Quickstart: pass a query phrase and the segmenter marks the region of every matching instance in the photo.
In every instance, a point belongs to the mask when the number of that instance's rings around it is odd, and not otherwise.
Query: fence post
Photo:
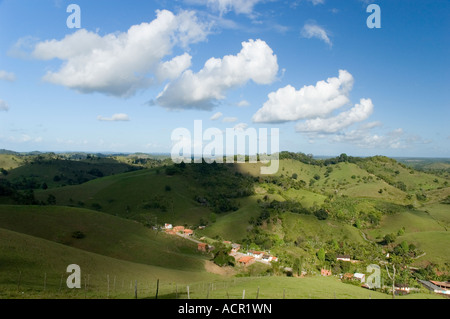
[[[189,285],[188,287],[187,285],[187,289],[188,299],[190,299]]]
[[[158,299],[159,285],[159,279],[157,279],[157,283],[156,292],[155,299]]]
[[[244,288],[243,293],[242,299],[245,299],[245,290]]]
[[[109,294],[110,286],[109,273],[107,276],[107,297],[109,300]]]
[[[137,299],[137,280],[135,280],[135,299]]]
[[[61,274],[61,278],[60,283],[59,292],[61,292],[63,279],[63,274]]]
[[[259,293],[260,287],[258,286],[257,290],[256,299],[258,299],[259,295]]]

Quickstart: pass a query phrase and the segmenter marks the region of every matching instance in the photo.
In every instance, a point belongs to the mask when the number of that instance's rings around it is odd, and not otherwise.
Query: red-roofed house
[[[193,230],[189,229],[184,229],[184,234],[188,236],[192,236],[193,234]]]
[[[183,232],[185,228],[183,227],[185,226],[177,226],[173,227],[173,230],[176,232]]]
[[[255,258],[251,256],[245,256],[241,257],[238,261],[240,263],[244,265],[245,266],[252,264],[254,261],[255,263]]]
[[[323,269],[322,267],[321,271],[321,275],[324,276],[331,276],[332,274],[331,270]]]

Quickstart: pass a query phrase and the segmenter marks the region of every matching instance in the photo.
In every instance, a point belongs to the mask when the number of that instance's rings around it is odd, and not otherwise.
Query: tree
[[[297,179],[298,177],[299,176],[295,173],[293,173],[292,176],[293,179]]]
[[[385,244],[388,244],[394,242],[396,239],[396,235],[392,233],[390,234],[386,234],[383,239]]]
[[[229,252],[231,251],[231,247],[226,245],[222,243],[218,243],[215,248],[213,252],[213,262],[219,266],[221,267],[229,265],[234,266],[235,259],[231,256],[229,256]]]
[[[403,250],[403,251],[405,254],[409,252],[409,246],[407,242],[406,241],[402,241],[400,245]]]
[[[322,248],[321,247],[317,253],[317,256],[319,260],[319,261],[324,262],[325,260],[325,250]]]
[[[53,194],[49,194],[47,200],[47,204],[50,205],[56,205],[56,198]]]
[[[48,185],[44,182],[41,187],[44,191],[45,190],[48,189]]]

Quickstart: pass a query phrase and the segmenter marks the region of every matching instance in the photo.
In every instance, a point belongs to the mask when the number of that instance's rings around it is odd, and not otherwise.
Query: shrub
[[[81,239],[86,237],[84,233],[81,231],[76,231],[72,233],[72,237],[76,239]]]

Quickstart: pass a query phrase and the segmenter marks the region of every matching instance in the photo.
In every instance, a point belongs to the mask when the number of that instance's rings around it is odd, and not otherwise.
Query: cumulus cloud
[[[313,5],[324,4],[325,0],[307,0],[313,4]]]
[[[236,124],[233,128],[235,131],[239,131],[243,132],[244,131],[248,128],[248,124],[244,123],[240,123]]]
[[[339,113],[337,116],[326,118],[317,118],[306,121],[297,125],[296,130],[299,132],[331,133],[335,133],[355,123],[361,122],[365,120],[372,114],[373,110],[373,104],[371,99],[361,99],[360,104],[356,104],[354,107],[347,111]]]
[[[192,57],[188,53],[184,53],[184,54],[173,58],[172,60],[161,63],[158,67],[156,73],[157,78],[161,82],[165,80],[172,80],[177,78],[184,70],[188,69],[191,65],[191,61]]]
[[[130,119],[128,115],[123,113],[118,113],[120,114],[114,114],[112,117],[108,118],[100,116],[99,116],[96,118],[100,121],[129,121]]]
[[[187,0],[187,2],[201,5],[205,5],[212,9],[212,10],[217,11],[222,15],[231,11],[233,11],[238,14],[250,14],[253,12],[254,6],[263,0]]]
[[[358,128],[347,132],[343,132],[339,134],[332,136],[331,141],[336,142],[346,143],[350,143],[362,148],[379,148],[394,149],[405,148],[409,145],[408,141],[408,137],[405,136],[403,129],[399,128],[389,132],[385,134],[376,134],[371,132],[371,128],[362,126]]]
[[[245,107],[250,106],[250,103],[249,102],[245,100],[242,100],[236,104],[238,105],[236,106],[241,107]]]
[[[5,71],[4,70],[0,70],[0,80],[2,80],[10,82],[14,82],[16,79],[16,77],[14,73]]]
[[[218,112],[216,113],[209,119],[214,121],[220,118],[223,114],[220,112]]]
[[[7,102],[3,100],[0,99],[0,111],[7,111],[9,110],[9,106]]]
[[[237,121],[239,119],[235,117],[225,117],[222,122],[225,123],[232,123]]]
[[[264,104],[262,108],[257,111],[252,118],[253,122],[268,123],[277,123],[317,117],[324,117],[336,110],[349,103],[349,94],[353,86],[354,80],[352,75],[348,72],[344,70],[339,70],[339,77],[330,78],[325,81],[318,81],[315,86],[305,86],[299,90],[289,85],[269,94],[268,99]]]
[[[44,140],[43,139],[42,137],[31,137],[30,135],[26,134],[21,134],[19,137],[15,136],[9,136],[7,140],[10,142],[17,143],[26,143],[31,142],[40,143]]]
[[[86,93],[97,92],[121,97],[133,95],[138,89],[149,87],[153,82],[150,76],[154,71],[159,79],[171,79],[178,75],[185,69],[190,66],[190,56],[185,54],[163,63],[162,59],[171,54],[174,47],[178,46],[185,48],[190,44],[205,40],[209,32],[209,25],[199,22],[194,12],[183,11],[176,15],[167,10],[157,11],[157,18],[150,22],[131,26],[127,32],[109,34],[102,36],[96,33],[82,29],[65,37],[61,40],[49,40],[36,44],[32,53],[33,57],[42,60],[58,59],[65,62],[57,72],[50,71],[44,76],[44,80]]]
[[[317,38],[323,41],[329,45],[331,48],[332,44],[332,43],[326,31],[321,27],[315,24],[305,24],[301,32],[301,35],[306,38]]]
[[[246,42],[242,42],[242,50],[236,55],[228,55],[222,58],[212,58],[207,61],[202,69],[197,74],[188,69],[177,79],[167,85],[157,98],[157,103],[161,106],[171,109],[178,109],[191,108],[208,110],[212,108],[218,101],[224,99],[227,91],[233,88],[241,86],[251,80],[258,84],[268,84],[274,81],[278,72],[278,65],[276,56],[266,42],[259,40],[250,40]]]

